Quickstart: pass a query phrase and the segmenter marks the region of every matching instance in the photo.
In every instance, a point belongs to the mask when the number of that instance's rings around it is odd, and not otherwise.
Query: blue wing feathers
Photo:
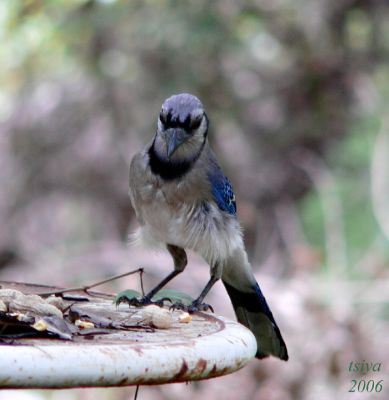
[[[220,169],[218,169],[212,173],[208,175],[211,185],[213,197],[219,209],[233,215],[237,214],[236,213],[236,204],[235,197],[232,186],[228,178],[224,175]]]

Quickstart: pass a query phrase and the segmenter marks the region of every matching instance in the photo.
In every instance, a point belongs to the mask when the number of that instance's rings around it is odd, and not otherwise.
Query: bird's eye
[[[167,122],[167,114],[165,112],[161,111],[159,117],[159,118],[161,122],[161,123],[165,125]]]
[[[202,121],[203,117],[204,116],[200,115],[191,120],[190,124],[190,128],[193,130],[194,130],[198,129]]]

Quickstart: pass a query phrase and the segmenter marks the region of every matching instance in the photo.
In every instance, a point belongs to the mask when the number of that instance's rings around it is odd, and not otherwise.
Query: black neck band
[[[204,137],[204,142],[196,155],[193,159],[178,161],[174,161],[161,158],[155,151],[154,142],[151,146],[148,152],[149,158],[149,163],[151,170],[154,174],[159,175],[163,179],[167,181],[178,179],[184,176],[191,169],[193,165],[199,157],[204,147],[206,139]]]

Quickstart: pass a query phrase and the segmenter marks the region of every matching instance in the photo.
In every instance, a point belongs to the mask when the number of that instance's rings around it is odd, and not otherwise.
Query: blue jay
[[[135,235],[146,244],[166,246],[174,261],[174,270],[151,291],[138,301],[138,304],[148,304],[156,293],[167,283],[184,270],[187,264],[186,249],[190,249],[201,255],[210,266],[210,279],[196,300],[188,307],[188,311],[206,310],[211,307],[202,301],[213,285],[221,278],[233,305],[238,321],[251,330],[257,339],[258,347],[256,357],[261,358],[273,355],[283,360],[289,360],[286,346],[270,309],[254,276],[244,247],[241,229],[236,214],[236,203],[231,183],[223,173],[208,142],[208,119],[201,102],[195,96],[188,94],[177,94],[166,99],[159,115],[155,136],[142,152],[135,155],[130,166],[130,199],[141,227]]]

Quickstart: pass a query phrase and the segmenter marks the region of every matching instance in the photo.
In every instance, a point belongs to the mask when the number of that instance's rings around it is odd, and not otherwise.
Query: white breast
[[[142,216],[145,223],[138,233],[138,238],[145,244],[152,247],[159,246],[164,246],[168,243],[192,250],[203,256],[211,265],[217,261],[225,260],[239,247],[243,247],[242,237],[240,227],[235,217],[223,213],[217,208],[216,204],[208,203],[206,209],[200,204],[185,204],[187,203],[175,204],[174,208],[169,205],[162,190],[157,190],[152,201],[142,204]]]

